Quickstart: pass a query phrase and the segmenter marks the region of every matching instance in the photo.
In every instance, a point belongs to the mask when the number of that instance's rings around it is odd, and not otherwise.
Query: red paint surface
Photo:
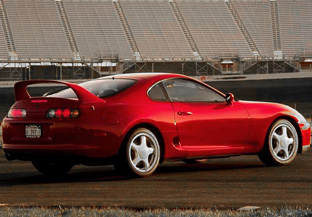
[[[157,82],[165,79],[178,77],[198,81],[182,75],[170,74],[151,74],[125,74],[117,78],[129,78],[137,80],[136,84],[119,94],[103,99],[97,97],[81,87],[67,82],[49,81],[33,81],[19,82],[15,85],[16,103],[11,107],[17,109],[22,108],[27,110],[27,116],[21,119],[5,118],[2,123],[3,131],[3,149],[10,154],[19,153],[37,155],[50,154],[55,155],[66,154],[78,157],[104,158],[111,157],[117,154],[121,145],[127,134],[140,125],[159,131],[164,151],[164,158],[180,158],[248,154],[256,154],[262,149],[268,131],[272,123],[281,117],[296,121],[298,121],[287,107],[279,104],[236,101],[232,103],[221,102],[217,103],[210,103],[164,102],[151,100],[147,94],[149,88]],[[78,96],[78,100],[74,99],[48,98],[41,97],[31,98],[26,89],[27,85],[38,83],[52,83],[63,83],[73,89]],[[65,108],[78,109],[80,115],[76,118],[46,118],[47,111],[53,108]],[[25,124],[36,124],[42,127],[42,138],[25,138]],[[309,145],[311,130],[300,130],[301,139],[301,145]],[[70,113],[69,109],[62,110],[60,109],[56,111],[56,116],[62,116],[67,117]],[[225,98],[224,94],[203,83],[202,84],[215,91]],[[38,102],[44,100],[48,101],[39,105],[34,104],[34,100]]]

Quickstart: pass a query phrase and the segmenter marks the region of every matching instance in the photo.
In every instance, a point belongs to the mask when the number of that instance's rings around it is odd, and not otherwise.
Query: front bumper
[[[309,150],[311,143],[311,128],[309,127],[306,129],[304,124],[299,124],[300,126],[301,131],[302,145],[302,152],[300,153],[304,153]]]
[[[311,146],[309,145],[305,145],[307,146],[303,146],[302,149],[302,154],[306,152],[310,149]]]

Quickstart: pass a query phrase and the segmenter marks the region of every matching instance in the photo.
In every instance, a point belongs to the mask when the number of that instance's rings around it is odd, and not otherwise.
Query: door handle
[[[178,115],[182,115],[187,116],[188,115],[192,115],[192,112],[178,111],[177,113]]]

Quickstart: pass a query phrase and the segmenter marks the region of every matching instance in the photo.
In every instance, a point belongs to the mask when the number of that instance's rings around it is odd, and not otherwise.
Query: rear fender
[[[35,84],[50,83],[64,84],[70,88],[75,92],[77,96],[79,101],[83,104],[97,103],[101,103],[105,102],[104,100],[99,98],[87,90],[83,88],[76,84],[71,83],[62,81],[48,80],[31,80],[29,81],[23,81],[15,83],[14,87],[15,95],[15,101],[30,99],[31,97],[27,90],[27,86]]]

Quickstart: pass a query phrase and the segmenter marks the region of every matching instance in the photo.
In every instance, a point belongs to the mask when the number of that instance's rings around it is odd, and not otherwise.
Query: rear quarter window
[[[151,88],[148,93],[149,97],[153,100],[158,101],[167,101],[166,97],[163,91],[160,83],[156,85]]]
[[[135,80],[127,79],[101,79],[97,80],[94,80],[82,83],[78,86],[81,86],[100,98],[104,98],[112,96],[117,94],[127,89],[136,83],[136,81]],[[76,94],[75,93],[72,89],[68,88],[69,89],[62,90],[56,93],[54,93],[47,96],[49,97],[70,98],[77,98]]]

